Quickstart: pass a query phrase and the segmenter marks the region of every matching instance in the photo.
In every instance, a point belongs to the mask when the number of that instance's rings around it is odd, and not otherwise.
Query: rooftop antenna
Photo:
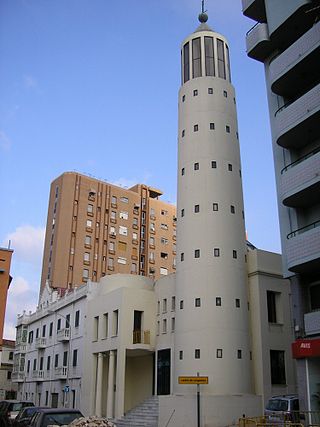
[[[201,12],[198,17],[198,18],[200,22],[200,23],[204,23],[207,22],[208,18],[208,16],[205,9],[205,0],[202,0],[202,5]]]

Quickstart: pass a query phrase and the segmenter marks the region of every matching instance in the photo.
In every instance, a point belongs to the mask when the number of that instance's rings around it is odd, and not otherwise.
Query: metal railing
[[[146,331],[138,330],[137,331],[133,331],[133,344],[150,344],[150,330],[144,330]]]
[[[244,417],[239,419],[238,426],[241,427],[320,427],[320,411],[298,411],[282,412],[278,411],[264,416],[256,417]]]
[[[301,163],[311,157],[320,152],[320,147],[317,148],[305,155],[297,159],[297,160],[286,166],[281,170],[281,175],[289,169],[297,165],[297,164]]]
[[[278,113],[279,113],[283,110],[287,108],[289,106],[294,102],[297,100],[295,99],[286,103],[275,111],[277,112],[274,113],[274,117],[276,117]]]
[[[287,235],[287,239],[290,239],[296,236],[312,229],[316,228],[320,226],[320,220],[318,220],[308,225],[298,229],[292,232]]]

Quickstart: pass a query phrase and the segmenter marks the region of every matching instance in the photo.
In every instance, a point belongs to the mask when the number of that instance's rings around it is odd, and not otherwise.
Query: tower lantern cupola
[[[230,64],[229,55],[229,47],[224,37],[219,34],[214,32],[207,24],[208,16],[204,9],[204,2],[202,2],[202,11],[198,17],[200,24],[194,33],[193,33],[183,42],[181,54],[182,62],[182,85],[191,79],[210,76],[222,78],[231,82]]]

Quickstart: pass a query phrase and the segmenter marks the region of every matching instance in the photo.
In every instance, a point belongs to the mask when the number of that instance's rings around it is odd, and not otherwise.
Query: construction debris
[[[116,424],[104,418],[102,418],[94,416],[90,416],[88,417],[83,417],[76,419],[68,425],[64,426],[58,426],[52,425],[54,426],[47,426],[50,427],[116,427]]]

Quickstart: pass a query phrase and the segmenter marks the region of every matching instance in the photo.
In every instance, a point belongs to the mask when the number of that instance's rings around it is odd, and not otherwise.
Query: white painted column
[[[109,353],[109,362],[108,379],[107,400],[107,418],[113,418],[114,398],[114,388],[115,366],[115,352],[116,351],[112,350]]]
[[[96,404],[95,411],[97,416],[101,417],[102,415],[102,390],[103,370],[103,353],[98,353],[97,371],[96,388]]]
[[[123,416],[124,412],[124,407],[125,385],[125,371],[126,353],[126,349],[118,349],[117,352],[116,387],[116,397],[115,414],[115,418],[119,418]]]
[[[96,354],[92,354],[92,360],[91,369],[88,376],[86,373],[86,377],[83,377],[83,384],[91,384],[89,397],[90,395],[90,402],[89,411],[90,415],[95,413],[96,400],[97,392],[96,386],[97,370],[97,356]],[[81,396],[81,403],[80,407],[82,408],[87,407],[86,399],[87,399],[84,395],[83,391],[82,389]],[[51,397],[51,389],[49,393]],[[84,386],[85,388],[86,390],[86,386]],[[92,382],[91,380],[92,377]],[[50,384],[51,386],[51,381]]]

